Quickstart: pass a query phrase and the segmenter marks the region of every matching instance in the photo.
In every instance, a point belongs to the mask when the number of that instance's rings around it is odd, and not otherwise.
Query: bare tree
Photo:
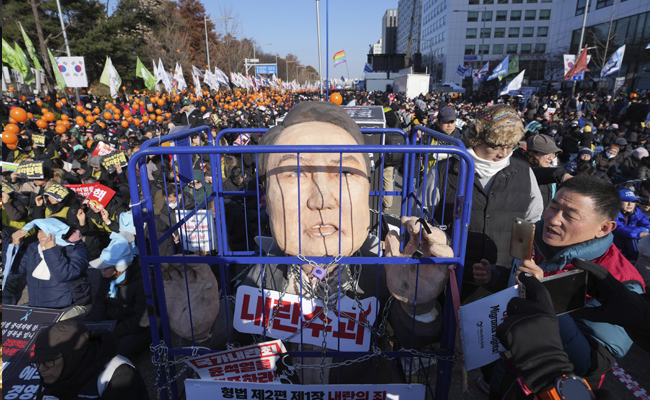
[[[558,50],[551,53],[547,53],[545,57],[546,61],[545,76],[545,80],[554,82],[561,81],[565,74],[564,69],[564,53],[562,50]]]
[[[243,37],[239,15],[233,13],[233,6],[220,6],[220,16],[221,20],[217,21],[216,27],[217,35],[219,39],[217,43],[211,44],[210,49],[211,59],[216,60],[216,65],[228,75],[233,72],[244,73],[244,58],[252,58],[254,44],[249,40]]]

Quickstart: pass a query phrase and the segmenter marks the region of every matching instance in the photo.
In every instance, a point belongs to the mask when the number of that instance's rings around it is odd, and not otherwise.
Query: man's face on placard
[[[369,184],[367,166],[361,153],[301,153],[299,161],[295,153],[269,154],[267,165],[266,184],[267,202],[272,234],[279,248],[289,255],[320,256],[350,255],[360,248],[367,237],[369,229]],[[285,128],[275,145],[358,145],[352,136],[345,130],[332,124],[321,122],[306,122]]]

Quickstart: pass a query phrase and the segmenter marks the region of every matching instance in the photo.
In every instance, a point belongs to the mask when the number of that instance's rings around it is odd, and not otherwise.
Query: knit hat
[[[618,130],[618,126],[619,128],[618,124],[613,124],[610,126],[610,130]]]
[[[592,132],[592,127],[589,125],[585,125],[583,129],[583,132]]]
[[[632,151],[631,155],[638,159],[641,159],[645,157],[648,157],[649,153],[648,150],[642,147],[640,147]]]
[[[588,154],[593,157],[593,152],[588,148],[581,148],[578,153],[579,156],[583,154]]]
[[[466,146],[471,147],[485,143],[494,146],[507,146],[516,144],[524,135],[525,131],[521,119],[514,108],[501,104],[489,106],[478,112],[473,123],[469,124],[468,129],[465,129],[463,135],[463,141]]]

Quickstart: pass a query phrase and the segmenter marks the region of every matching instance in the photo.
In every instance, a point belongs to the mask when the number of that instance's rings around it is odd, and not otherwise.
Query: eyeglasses
[[[485,143],[488,148],[487,150],[490,152],[498,153],[505,150],[509,152],[514,150],[516,148],[517,144],[505,146],[499,146],[491,144],[492,143],[485,142]]]
[[[38,369],[40,365],[44,365],[47,369],[52,368],[55,366],[57,360],[63,357],[63,355],[62,355],[50,360],[44,362],[32,363],[31,362],[31,366],[37,369]]]

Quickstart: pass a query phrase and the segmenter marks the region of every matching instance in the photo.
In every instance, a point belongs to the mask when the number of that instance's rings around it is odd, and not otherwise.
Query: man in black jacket
[[[200,110],[194,107],[193,103],[188,99],[184,99],[181,104],[182,106],[179,112],[175,114],[173,121],[176,126],[181,126],[190,125],[190,128],[195,128],[201,126],[206,125],[202,117]]]
[[[140,374],[128,359],[118,355],[117,341],[111,332],[103,331],[89,332],[84,325],[76,321],[67,320],[59,322],[44,329],[37,336],[34,347],[34,354],[31,361],[38,370],[40,377],[40,386],[36,399],[50,398],[54,397],[60,400],[70,400],[80,398],[135,400],[148,400],[149,396],[144,382]]]

